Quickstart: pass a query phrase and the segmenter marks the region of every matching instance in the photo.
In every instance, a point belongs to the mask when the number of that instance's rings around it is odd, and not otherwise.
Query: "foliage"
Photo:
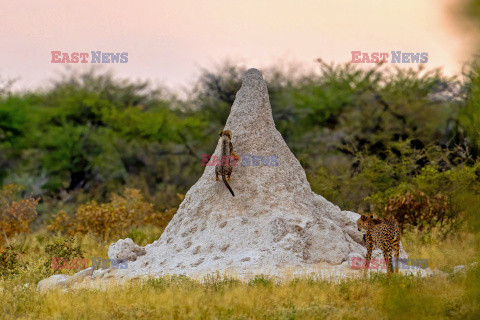
[[[60,210],[48,227],[50,231],[57,231],[67,233],[93,234],[105,240],[124,235],[132,228],[144,225],[155,224],[156,226],[165,227],[173,216],[177,209],[166,210],[163,214],[154,210],[153,205],[145,201],[140,191],[136,189],[125,188],[123,195],[113,194],[110,202],[101,204],[94,201],[81,205],[76,209],[75,216],[71,218],[65,211]]]
[[[190,117],[175,109],[175,100],[162,90],[152,89],[147,82],[134,83],[126,80],[118,80],[109,74],[99,75],[93,71],[82,74],[73,74],[60,80],[49,91],[26,95],[13,94],[0,98],[0,181],[43,181],[34,188],[28,184],[26,190],[40,196],[46,196],[45,200],[61,192],[66,192],[75,199],[78,193],[86,191],[99,201],[104,201],[107,193],[121,191],[125,184],[141,187],[144,193],[151,194],[167,186],[179,186],[185,188],[191,183],[188,175],[199,171],[201,166],[187,166],[196,155],[182,146],[192,143],[185,140],[197,135],[201,121],[195,116]],[[178,176],[176,167],[183,167],[184,176]],[[167,202],[162,209],[171,208]]]
[[[466,82],[467,98],[465,102],[465,106],[460,110],[458,117],[459,132],[468,140],[471,147],[476,154],[480,154],[480,80],[480,66],[474,64],[469,70],[466,77]]]
[[[8,239],[20,232],[26,232],[30,230],[30,226],[37,216],[36,207],[40,199],[35,199],[31,197],[25,199],[15,200],[17,195],[20,190],[20,187],[15,185],[4,185],[0,190],[0,248],[6,244],[8,245]]]
[[[448,198],[441,194],[437,194],[432,197],[431,198],[421,191],[417,191],[416,193],[407,192],[406,194],[397,198],[390,198],[386,206],[385,211],[385,216],[393,216],[399,223],[402,233],[406,224],[409,224],[416,227],[420,230],[422,230],[427,227],[432,227],[440,224],[441,227],[446,219],[447,210],[449,206]]]
[[[144,226],[136,227],[131,228],[126,235],[121,237],[131,238],[137,245],[144,246],[151,243],[160,238],[161,235],[166,226],[166,224],[155,225],[155,221]]]
[[[91,222],[97,236],[106,237],[123,230],[122,223],[108,231],[98,231],[107,221],[114,223],[113,212],[119,209],[108,203],[110,194],[121,194],[126,186],[139,190],[146,202],[154,204],[151,218],[143,217],[132,226],[153,223],[166,224],[180,202],[179,194],[185,194],[204,170],[200,163],[202,154],[211,153],[217,141],[216,132],[223,127],[241,82],[244,66],[229,62],[212,70],[203,70],[185,99],[180,99],[163,88],[154,88],[147,82],[134,82],[91,71],[84,73],[66,75],[47,90],[27,93],[11,93],[0,97],[0,182],[23,184],[27,193],[43,197],[39,211],[42,221],[48,220],[55,211],[58,215],[50,230],[75,230],[85,232]],[[462,78],[447,77],[438,70],[387,68],[383,64],[363,69],[353,64],[327,64],[319,60],[318,71],[300,74],[287,66],[279,66],[265,70],[273,115],[277,128],[306,171],[313,190],[345,209],[359,212],[374,211],[383,216],[387,202],[422,191],[431,203],[436,195],[447,197],[450,206],[446,214],[457,215],[465,211],[459,200],[463,194],[478,195],[478,179],[473,177],[479,169],[477,132],[478,68],[474,63]],[[470,171],[468,188],[461,187],[462,192],[453,192],[460,185],[445,177],[439,180],[440,189],[434,192],[429,189],[437,183],[418,185],[428,166],[441,175]],[[123,221],[133,221],[128,212],[119,213]]]
[[[436,169],[433,165],[426,165],[419,174],[394,187],[387,189],[383,192],[377,192],[366,199],[374,203],[380,216],[393,216],[399,221],[402,231],[408,226],[421,230],[429,231],[433,228],[439,228],[445,232],[456,231],[467,216],[468,205],[466,198],[471,197],[475,198],[480,193],[476,167],[463,166],[444,171]]]
[[[120,234],[130,227],[136,225],[144,217],[155,213],[151,204],[145,202],[142,196],[138,190],[127,188],[122,196],[114,194],[110,203],[102,204],[98,204],[94,201],[80,206],[76,211],[75,218],[77,222],[76,229],[82,233],[87,233],[91,232],[105,238]]]
[[[84,253],[79,245],[75,246],[75,239],[72,237],[62,240],[60,239],[52,244],[47,244],[44,249],[45,253],[46,253],[48,258],[44,265],[46,269],[50,270],[54,273],[58,272],[62,267],[62,263],[54,263],[54,260],[65,261],[69,261],[75,258],[84,258]]]
[[[18,260],[18,252],[16,247],[12,245],[8,245],[3,251],[0,251],[0,277],[10,277],[16,275],[20,272],[20,263]]]
[[[59,210],[50,223],[47,227],[47,230],[53,232],[67,233],[73,227],[72,224],[72,219],[68,216],[67,212],[63,210]]]

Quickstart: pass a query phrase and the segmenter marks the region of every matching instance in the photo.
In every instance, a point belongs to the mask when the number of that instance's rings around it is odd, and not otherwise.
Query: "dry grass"
[[[0,318],[49,319],[111,319],[151,318],[170,319],[370,319],[456,319],[474,318],[479,311],[478,302],[480,271],[474,268],[465,274],[453,274],[423,278],[412,276],[399,276],[388,278],[382,274],[373,275],[370,279],[352,279],[337,283],[306,278],[300,278],[285,282],[277,282],[266,277],[258,277],[248,283],[219,276],[211,276],[203,282],[195,281],[185,277],[169,277],[132,282],[127,285],[111,287],[107,290],[80,290],[65,292],[58,290],[42,294],[35,291],[36,282],[46,276],[39,271],[42,251],[50,236],[44,232],[17,238],[25,251],[21,258],[31,264],[16,277],[0,281]],[[413,232],[404,236],[404,245],[412,258],[428,258],[432,267],[447,270],[456,265],[468,263],[475,259],[474,237],[467,233],[445,240],[433,237],[426,239]],[[85,257],[97,256],[106,257],[108,244],[87,236],[75,239],[85,251]],[[152,233],[152,237],[157,235],[152,229],[137,232]]]
[[[406,232],[402,237],[402,242],[406,251],[412,259],[428,259],[429,267],[433,269],[437,269],[449,272],[453,271],[453,267],[459,265],[466,265],[475,261],[477,257],[477,252],[475,246],[475,236],[471,233],[463,231],[445,238],[435,229],[430,232],[422,234],[416,231]]]
[[[60,318],[65,319],[100,318],[128,319],[133,318],[191,319],[271,319],[317,319],[321,318],[340,319],[383,319],[387,318],[404,319],[438,319],[465,318],[475,310],[476,304],[469,300],[466,288],[466,275],[451,276],[447,278],[435,277],[424,279],[402,276],[389,279],[382,275],[367,279],[348,280],[340,283],[321,281],[312,281],[307,278],[297,279],[284,283],[274,283],[271,279],[260,278],[253,282],[245,283],[230,279],[215,279],[202,283],[185,278],[163,278],[134,283],[123,287],[113,287],[105,291],[97,290],[81,290],[74,292],[51,291],[45,294],[39,294],[32,288],[16,287],[5,290],[0,294],[4,314],[22,318]]]

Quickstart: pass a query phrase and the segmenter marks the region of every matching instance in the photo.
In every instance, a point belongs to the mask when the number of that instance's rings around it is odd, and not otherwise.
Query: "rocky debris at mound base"
[[[117,242],[111,244],[108,251],[108,255],[109,259],[121,260],[136,261],[137,257],[142,256],[146,254],[146,249],[134,243],[132,239],[126,238],[127,239],[117,241]]]
[[[478,262],[473,262],[468,265],[469,266],[463,265],[458,265],[454,267],[453,272],[454,274],[459,273],[466,273],[468,270],[476,268],[478,264],[476,263]]]
[[[48,278],[45,279],[40,281],[37,285],[37,290],[41,291],[42,292],[48,290],[52,288],[67,288],[68,286],[68,281],[70,277],[71,276],[60,274],[56,275],[53,275]]]
[[[269,100],[266,81],[258,70],[250,69],[242,76],[242,87],[237,93],[224,129],[232,131],[234,151],[242,157],[234,168],[230,185],[236,194],[233,198],[223,183],[215,181],[215,166],[206,166],[203,175],[187,193],[177,212],[159,239],[141,249],[128,240],[120,240],[109,248],[109,258],[125,257],[130,260],[127,269],[95,271],[92,278],[112,278],[123,279],[147,276],[184,275],[199,279],[208,274],[219,273],[242,278],[263,274],[281,277],[289,270],[298,275],[309,274],[327,266],[344,266],[339,270],[348,270],[348,259],[354,254],[364,259],[366,250],[362,243],[362,234],[357,230],[356,222],[359,217],[357,213],[344,211],[312,191],[303,169],[275,127]],[[213,155],[218,157],[221,151],[218,144]],[[375,250],[373,258],[381,257],[381,251]],[[406,252],[401,248],[401,258],[407,258]]]
[[[466,272],[467,268],[465,265],[458,265],[454,267],[453,273]]]
[[[56,275],[41,281],[38,283],[37,290],[41,292],[45,292],[52,289],[59,289],[63,291],[74,291],[82,289],[96,289],[106,290],[113,286],[120,286],[129,285],[134,281],[148,280],[149,276],[123,277],[114,269],[100,269],[94,271],[93,275],[85,277],[76,281],[70,281],[72,277],[65,275]],[[320,263],[314,267],[278,270],[279,272],[275,275],[265,275],[277,281],[288,281],[297,278],[306,278],[310,280],[326,280],[338,283],[347,279],[358,278],[362,278],[364,274],[363,270],[351,269],[346,262],[339,265],[331,265],[324,263]],[[401,269],[399,274],[408,275],[413,275],[421,277],[435,276],[442,277],[448,276],[448,274],[436,269],[433,270],[429,269],[413,268],[411,269]],[[213,278],[225,276],[230,276],[242,281],[247,281],[252,279],[257,274],[254,271],[250,274],[244,274],[243,276],[231,274],[227,275],[214,273],[197,277],[193,276],[192,279],[202,282],[209,281]],[[367,271],[370,276],[379,273],[386,273],[385,269],[375,269]]]
[[[94,270],[92,266],[79,272],[71,276],[61,274],[57,275],[54,275],[50,277],[40,281],[37,285],[37,290],[43,292],[49,290],[53,288],[68,288],[75,284],[83,282],[86,279],[91,278]]]

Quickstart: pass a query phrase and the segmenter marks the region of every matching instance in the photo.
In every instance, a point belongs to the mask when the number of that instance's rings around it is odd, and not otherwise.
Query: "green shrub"
[[[18,251],[13,245],[9,245],[2,251],[0,251],[0,276],[4,278],[10,277],[18,274],[21,266],[18,260]]]
[[[51,269],[53,273],[57,273],[61,269],[65,267],[69,270],[72,266],[70,264],[66,267],[66,262],[70,263],[74,258],[80,259],[84,259],[84,253],[79,245],[75,246],[75,239],[72,237],[63,240],[59,239],[55,243],[46,245],[44,250],[48,258],[44,265],[47,269]],[[80,268],[79,264],[75,265]]]
[[[447,233],[458,229],[468,216],[469,208],[468,197],[477,197],[480,192],[480,186],[477,175],[478,165],[471,167],[465,165],[444,171],[437,169],[432,165],[428,165],[417,175],[395,187],[389,188],[382,192],[378,192],[365,199],[374,204],[378,216],[394,216],[399,222],[402,229],[409,226],[427,231],[438,227],[442,232]]]

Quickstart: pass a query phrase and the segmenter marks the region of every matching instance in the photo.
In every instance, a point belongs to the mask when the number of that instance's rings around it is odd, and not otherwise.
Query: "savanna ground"
[[[479,316],[480,272],[478,267],[471,268],[466,272],[452,273],[452,266],[459,264],[467,265],[476,260],[475,239],[470,233],[462,233],[447,240],[434,237],[422,238],[416,233],[405,233],[404,244],[411,257],[423,257],[429,259],[430,267],[442,270],[447,273],[425,278],[413,276],[395,276],[389,279],[383,274],[374,273],[368,278],[353,279],[336,282],[318,279],[313,276],[294,279],[282,282],[261,275],[245,283],[215,275],[198,282],[185,277],[167,277],[133,282],[123,286],[113,286],[106,290],[92,290],[82,289],[65,292],[61,289],[42,293],[36,291],[35,283],[52,272],[43,264],[49,260],[45,256],[45,246],[51,236],[43,230],[35,233],[20,236],[16,239],[23,252],[17,259],[30,263],[18,267],[16,276],[5,277],[0,282],[1,318],[50,319],[81,319],[99,318],[127,319],[134,318],[189,319],[315,319],[323,318],[336,319],[475,319]],[[81,247],[85,257],[106,257],[107,242],[86,235],[74,237],[71,243],[61,235],[55,239],[60,243],[66,243],[69,248]],[[146,227],[135,230],[131,235],[142,245],[156,238],[161,231]]]

